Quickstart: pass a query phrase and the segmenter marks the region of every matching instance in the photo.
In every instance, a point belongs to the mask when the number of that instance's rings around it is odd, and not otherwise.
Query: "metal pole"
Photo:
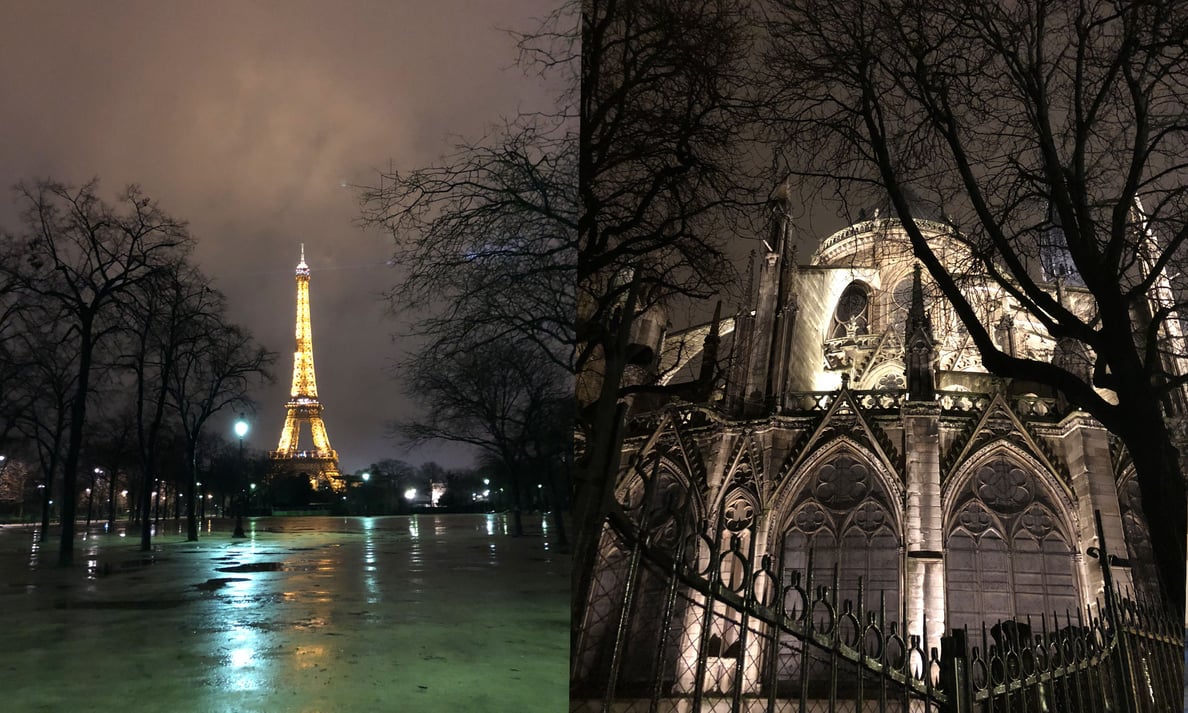
[[[237,479],[238,501],[235,527],[232,538],[245,538],[246,536],[243,527],[243,513],[245,502],[243,488],[243,480],[244,444],[242,435],[239,440],[239,455],[237,467]]]

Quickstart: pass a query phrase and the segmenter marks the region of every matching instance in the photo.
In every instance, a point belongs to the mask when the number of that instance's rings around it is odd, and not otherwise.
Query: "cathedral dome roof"
[[[903,192],[911,217],[917,221],[928,221],[942,223],[946,223],[950,221],[944,211],[935,201],[923,198],[915,191],[909,187],[904,187]],[[889,196],[883,196],[881,200],[875,201],[871,206],[860,209],[858,215],[858,221],[871,220],[881,218],[898,220],[900,217]]]

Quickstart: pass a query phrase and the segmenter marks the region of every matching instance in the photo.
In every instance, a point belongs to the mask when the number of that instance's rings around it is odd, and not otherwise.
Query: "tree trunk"
[[[1161,414],[1141,413],[1149,409],[1137,409],[1127,421],[1135,426],[1121,435],[1136,468],[1136,481],[1139,486],[1143,511],[1152,542],[1157,544],[1152,550],[1161,580],[1161,587],[1167,598],[1167,604],[1175,611],[1182,612],[1185,604],[1185,535],[1188,524],[1188,500],[1179,452],[1173,443],[1168,427]]]
[[[593,405],[594,415],[588,429],[590,436],[582,464],[575,468],[573,512],[575,521],[574,550],[571,590],[572,621],[581,621],[597,557],[597,550],[612,497],[619,464],[620,433],[626,410],[619,402],[619,391],[626,365],[626,354],[641,287],[637,278],[632,284],[612,338],[605,341],[603,377],[598,399]]]
[[[108,529],[109,533],[114,531],[114,525],[116,510],[116,502],[115,497],[116,491],[115,487],[116,483],[116,474],[114,470],[109,468],[107,473],[109,480],[109,506]]]
[[[508,471],[512,491],[513,525],[512,536],[517,537],[521,537],[524,533],[522,517],[522,512],[520,480],[518,469],[509,467]]]
[[[94,470],[92,468],[91,475],[91,483],[88,489],[86,524],[85,523],[84,534],[85,536],[89,535],[89,528],[91,523],[94,492],[95,491],[96,481]]]
[[[187,541],[198,541],[197,505],[196,498],[202,496],[198,493],[197,486],[198,471],[196,459],[196,448],[190,443],[187,447],[187,460],[189,475],[187,486],[187,497],[188,501],[186,505],[187,525]]]
[[[160,533],[161,507],[161,503],[163,494],[165,487],[164,481],[158,479],[152,505],[153,517],[153,524],[157,532]],[[166,500],[166,507],[169,505]]]
[[[52,495],[52,484],[53,478],[52,471],[41,489],[42,493],[42,515],[41,528],[38,539],[40,543],[48,541],[48,530],[50,518],[50,502]]]
[[[140,551],[145,552],[151,551],[151,544],[152,532],[151,527],[152,489],[152,481],[150,473],[146,470],[142,470],[141,489],[138,499],[138,504],[141,529],[141,536]]]
[[[83,316],[79,339],[80,354],[76,395],[72,404],[69,438],[63,472],[61,523],[61,536],[59,554],[59,566],[70,566],[73,562],[73,554],[76,508],[75,500],[76,478],[85,422],[87,397],[89,393],[89,379],[94,346],[92,339],[91,321],[89,316]]]

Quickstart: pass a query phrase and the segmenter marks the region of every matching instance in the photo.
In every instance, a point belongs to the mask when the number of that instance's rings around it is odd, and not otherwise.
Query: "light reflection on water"
[[[380,595],[377,577],[376,539],[374,530],[375,522],[373,518],[368,517],[363,520],[364,548],[363,552],[364,568],[364,583],[367,593],[366,603],[375,604],[380,601]]]
[[[504,565],[513,545],[502,537],[511,529],[509,514],[441,515],[423,513],[412,517],[252,519],[248,539],[231,540],[229,520],[215,521],[212,537],[202,537],[198,546],[181,543],[184,533],[163,526],[166,537],[152,554],[133,554],[139,526],[120,523],[110,529],[97,522],[88,539],[77,544],[78,579],[93,580],[74,592],[108,594],[110,587],[145,572],[147,581],[163,585],[184,567],[191,567],[177,585],[186,604],[176,610],[196,616],[192,631],[201,640],[201,678],[206,686],[253,695],[277,690],[278,682],[289,681],[297,670],[307,679],[316,668],[341,663],[343,644],[318,645],[319,639],[354,621],[373,627],[396,618],[384,608],[407,599],[418,601],[437,597],[436,578],[443,565],[442,548],[465,542],[467,569],[479,570]],[[18,568],[27,555],[32,566],[48,570],[56,565],[57,539],[55,529],[44,547],[26,530],[11,535],[10,561]],[[283,571],[217,572],[216,567],[283,562]],[[535,518],[524,518],[530,536],[557,532]],[[207,578],[240,579],[209,589],[194,589]],[[203,531],[213,531],[208,520]]]
[[[321,662],[318,660],[324,656],[326,650],[324,646],[314,646],[304,645],[295,647],[294,656],[297,657],[297,667],[299,670],[310,669],[317,669]]]
[[[256,667],[260,634],[250,626],[237,625],[227,632],[225,644],[219,648],[228,650],[224,661],[225,670],[223,676],[229,689],[240,691],[259,689],[263,684],[261,672]]]

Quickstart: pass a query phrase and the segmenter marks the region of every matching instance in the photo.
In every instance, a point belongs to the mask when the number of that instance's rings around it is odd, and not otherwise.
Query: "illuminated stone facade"
[[[642,483],[638,464],[647,463],[651,491],[682,505],[675,528],[709,528],[723,548],[735,546],[757,565],[766,557],[785,574],[806,569],[812,548],[814,580],[829,583],[838,564],[841,597],[854,597],[861,577],[869,604],[883,594],[888,617],[936,647],[946,630],[1067,611],[1075,613],[1102,594],[1102,570],[1085,552],[1096,543],[1094,511],[1100,511],[1109,548],[1131,561],[1114,569],[1119,584],[1150,594],[1157,586],[1132,466],[1107,429],[1044,386],[995,378],[982,366],[976,348],[952,310],[918,272],[901,222],[878,214],[825,238],[807,265],[796,264],[786,203],[774,201],[772,232],[763,244],[749,301],[735,317],[665,335],[662,343],[647,345],[660,355],[651,370],[663,384],[693,382],[711,360],[723,367],[710,388],[687,390],[705,397],[667,403],[637,401],[628,420],[617,499],[627,509]],[[984,281],[969,280],[963,285],[1004,351],[1087,367],[1086,354],[1059,347],[1001,292]],[[585,624],[576,671],[598,665],[599,604],[592,604]],[[961,251],[942,222],[917,221],[949,265],[959,264]],[[1072,281],[1063,281],[1062,297],[1072,310],[1089,310],[1089,296]],[[730,650],[733,635],[727,628],[713,633],[713,647]],[[682,641],[699,641],[697,621],[688,621]],[[604,594],[617,587],[606,575],[595,577]]]

